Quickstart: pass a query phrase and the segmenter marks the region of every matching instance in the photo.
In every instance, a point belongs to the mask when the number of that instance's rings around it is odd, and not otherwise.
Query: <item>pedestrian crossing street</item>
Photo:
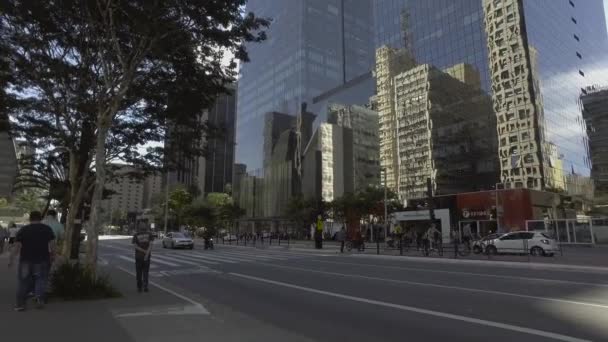
[[[270,263],[289,260],[313,258],[318,255],[307,253],[302,253],[286,251],[275,251],[252,248],[239,248],[217,247],[213,250],[154,250],[152,254],[150,267],[151,273],[154,277],[154,271],[160,272],[161,275],[169,271],[184,269],[209,268],[224,264],[257,263]],[[109,253],[101,253],[101,257],[106,263],[117,265],[132,265],[134,261],[133,251],[129,249],[116,247],[110,247]]]

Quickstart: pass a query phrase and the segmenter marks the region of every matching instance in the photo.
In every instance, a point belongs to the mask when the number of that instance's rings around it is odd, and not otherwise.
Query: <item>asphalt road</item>
[[[461,264],[431,263],[400,258],[380,259],[371,256],[337,255],[333,252],[310,253],[240,247],[217,246],[214,251],[156,249],[152,256],[151,280],[159,279],[175,288],[198,294],[213,303],[256,318],[270,326],[280,327],[306,339],[316,341],[445,341],[608,341],[608,273],[591,273],[569,270],[527,269]],[[113,266],[132,269],[132,252],[127,241],[102,241],[100,251],[101,259]],[[248,331],[242,331],[243,341],[247,341]]]

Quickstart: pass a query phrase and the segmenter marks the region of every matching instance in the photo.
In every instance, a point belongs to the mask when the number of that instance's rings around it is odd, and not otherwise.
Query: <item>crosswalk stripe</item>
[[[167,266],[171,266],[175,267],[180,265],[171,262],[160,260],[159,259],[152,256],[151,259],[151,263],[157,263],[162,264]]]
[[[237,263],[237,261],[219,258],[217,257],[213,258],[209,256],[196,254],[192,253],[190,256],[194,258],[215,261],[230,263]]]
[[[130,263],[134,263],[134,259],[132,258],[127,257],[123,255],[118,255],[119,258],[130,262]]]
[[[238,257],[248,257],[261,260],[284,260],[288,259],[286,257],[272,256],[265,255],[249,254],[240,253],[232,252],[222,252],[222,254],[225,254]]]
[[[250,261],[250,259],[226,255],[222,253],[216,252],[213,252],[209,253],[199,253],[199,255],[205,256],[213,259],[213,258],[217,259],[221,261],[223,260],[227,260],[237,262]]]
[[[216,265],[219,263],[217,262],[206,260],[200,259],[190,256],[182,254],[178,255],[174,254],[171,254],[172,257],[177,258],[188,260],[196,261],[200,263],[210,264],[212,265]]]
[[[118,258],[128,261],[130,263],[134,264],[135,262],[136,261],[132,258],[127,257],[123,255],[119,255]],[[150,269],[154,269],[158,268],[158,266],[153,264],[151,264],[150,267]]]
[[[164,256],[159,256],[158,254],[154,256],[154,260],[160,259],[163,260],[167,260],[170,262],[176,262],[185,264],[189,265],[193,265],[197,266],[200,264],[191,261],[181,260],[176,258],[170,257],[165,254],[162,255]]]

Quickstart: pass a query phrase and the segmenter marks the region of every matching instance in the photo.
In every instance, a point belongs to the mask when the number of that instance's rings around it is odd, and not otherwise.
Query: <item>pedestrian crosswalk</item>
[[[252,248],[231,248],[221,247],[214,250],[159,250],[153,251],[150,266],[151,270],[164,271],[187,268],[191,268],[211,267],[226,264],[257,263],[270,263],[288,260],[297,259],[310,258],[315,256],[308,253],[301,253],[285,251],[275,251],[263,250]],[[125,249],[118,247],[111,247],[113,250],[108,254],[101,256],[110,263],[134,263],[133,254],[131,250]],[[116,250],[123,251],[117,253]]]

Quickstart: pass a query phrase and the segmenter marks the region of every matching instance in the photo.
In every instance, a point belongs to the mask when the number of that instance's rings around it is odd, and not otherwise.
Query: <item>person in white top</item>
[[[15,223],[10,221],[8,230],[9,232],[9,246],[14,244],[15,240],[16,237],[19,230],[19,229]]]
[[[54,232],[56,241],[62,240],[63,239],[64,231],[64,225],[60,223],[57,219],[57,213],[56,211],[51,209],[52,210],[48,210],[46,217],[42,222],[43,223],[50,227],[53,231]]]

